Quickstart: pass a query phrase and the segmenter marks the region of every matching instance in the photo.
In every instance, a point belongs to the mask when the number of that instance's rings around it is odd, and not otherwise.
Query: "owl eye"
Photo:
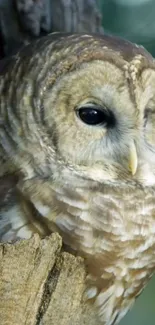
[[[76,110],[77,114],[77,115],[85,124],[94,126],[97,125],[103,125],[109,127],[114,127],[116,121],[113,112],[107,109],[97,106],[93,106],[88,105],[90,106],[85,106],[81,107]]]

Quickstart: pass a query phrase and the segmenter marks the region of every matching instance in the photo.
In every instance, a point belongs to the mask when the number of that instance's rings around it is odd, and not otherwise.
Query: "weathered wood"
[[[79,257],[75,257],[67,253],[61,251],[61,238],[56,234],[52,234],[51,236],[41,240],[37,234],[29,240],[23,240],[14,244],[0,244],[0,325],[72,325],[91,324],[86,310],[89,306],[85,305],[82,301],[83,292],[85,287],[85,278],[86,274],[83,259]],[[88,317],[88,322],[86,321]]]

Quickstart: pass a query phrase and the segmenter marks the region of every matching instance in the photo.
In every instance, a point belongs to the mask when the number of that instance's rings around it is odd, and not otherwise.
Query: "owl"
[[[27,46],[14,56],[1,64],[0,79],[0,232],[1,242],[13,242],[22,238],[29,238],[36,232],[43,237],[55,231],[61,235],[66,248],[73,253],[84,258],[87,271],[85,297],[94,309],[97,324],[116,325],[131,307],[155,271],[155,62],[151,55],[142,47],[110,35],[62,34],[57,33],[49,35]]]

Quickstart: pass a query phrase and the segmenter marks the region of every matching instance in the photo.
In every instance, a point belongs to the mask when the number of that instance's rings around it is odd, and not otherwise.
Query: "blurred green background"
[[[145,47],[155,56],[155,0],[98,0],[99,5],[103,14],[103,26],[105,31],[124,37],[136,43],[142,44]]]
[[[128,39],[129,40],[138,44],[141,44],[151,52],[155,58],[155,0],[98,0],[100,8],[103,14],[103,26],[105,31]],[[137,299],[135,304],[133,308],[122,321],[119,325],[155,325],[155,276],[146,288],[141,296]]]

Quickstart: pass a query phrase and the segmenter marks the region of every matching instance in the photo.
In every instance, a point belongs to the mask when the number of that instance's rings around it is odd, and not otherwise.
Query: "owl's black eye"
[[[81,108],[77,109],[77,114],[80,119],[86,124],[94,126],[97,125],[101,125],[111,128],[109,127],[114,127],[115,123],[116,125],[116,120],[114,115],[112,111],[98,106],[85,106],[83,107],[79,107]]]

